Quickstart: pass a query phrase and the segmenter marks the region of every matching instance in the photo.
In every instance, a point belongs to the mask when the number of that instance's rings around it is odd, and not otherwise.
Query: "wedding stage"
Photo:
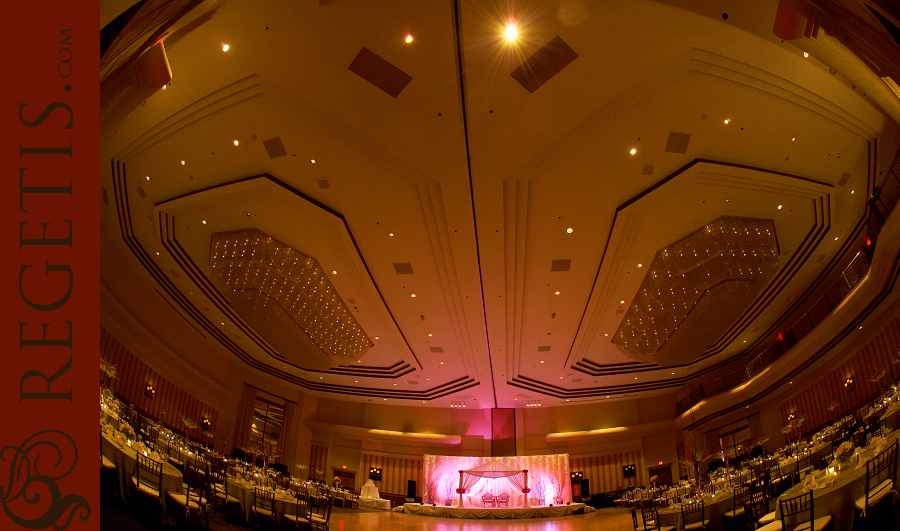
[[[407,503],[402,506],[394,508],[394,512],[425,516],[451,518],[474,519],[521,519],[558,517],[589,513],[597,510],[582,503],[572,503],[568,505],[531,507],[501,508],[466,507],[462,508],[426,505]]]
[[[593,508],[581,503],[572,503],[568,454],[497,457],[439,456],[426,454],[423,458],[424,481],[421,504],[407,503],[394,509],[395,512],[436,517],[482,519],[513,519],[558,517],[593,512]]]

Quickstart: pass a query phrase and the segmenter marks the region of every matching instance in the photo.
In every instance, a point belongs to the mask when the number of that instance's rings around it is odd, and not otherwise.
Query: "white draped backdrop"
[[[471,470],[495,461],[505,470],[528,470],[529,506],[540,506],[559,503],[553,499],[561,496],[563,503],[572,502],[568,454],[559,454],[528,456],[494,457],[441,456],[425,454],[423,458],[423,504],[445,505],[447,499],[455,507],[459,498],[456,491],[459,486],[460,470]],[[463,495],[464,505],[468,507],[482,507],[482,494],[489,493],[496,497],[505,492],[510,495],[509,508],[524,507],[523,487],[524,475],[520,474],[494,478],[481,477],[464,474],[463,479],[467,492]]]

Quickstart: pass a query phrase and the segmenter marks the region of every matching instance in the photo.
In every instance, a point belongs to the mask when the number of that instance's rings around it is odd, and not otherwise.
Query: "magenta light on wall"
[[[151,401],[154,399],[155,392],[155,388],[150,384],[148,383],[145,388],[144,393],[144,397]]]

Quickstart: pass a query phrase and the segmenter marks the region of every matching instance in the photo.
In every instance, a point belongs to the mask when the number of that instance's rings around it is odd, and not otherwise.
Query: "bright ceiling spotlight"
[[[239,146],[239,142],[238,140],[234,140],[233,143],[234,146]]]
[[[504,36],[507,41],[513,41],[517,38],[518,34],[517,27],[517,23],[515,19],[512,18],[507,21],[504,32]]]
[[[808,58],[809,57],[809,53],[807,52],[803,52],[803,56],[804,58]]]
[[[628,152],[632,155],[635,155],[637,151],[636,148],[630,148],[632,149]]]
[[[413,43],[413,36],[410,34],[408,34],[405,38],[405,43],[410,44],[412,41]]]
[[[222,47],[223,52],[227,52],[229,49],[229,45],[227,44],[223,44]]]
[[[729,125],[730,123],[730,119],[727,118],[723,120],[723,124],[725,125]]]

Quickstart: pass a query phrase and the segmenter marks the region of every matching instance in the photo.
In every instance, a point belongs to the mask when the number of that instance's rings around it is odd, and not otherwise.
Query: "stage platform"
[[[525,508],[521,507],[515,508],[493,508],[471,507],[458,508],[454,507],[425,505],[411,503],[407,503],[402,506],[396,507],[392,511],[408,514],[436,517],[470,519],[519,519],[560,517],[595,512],[594,508],[581,503],[572,503],[568,505],[531,507]]]

